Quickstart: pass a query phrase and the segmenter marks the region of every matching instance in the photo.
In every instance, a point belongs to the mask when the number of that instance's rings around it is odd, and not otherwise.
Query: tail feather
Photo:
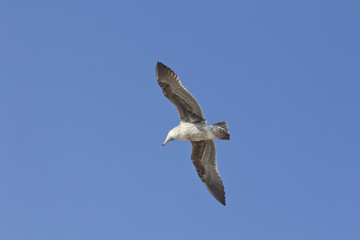
[[[230,135],[226,121],[224,121],[217,123],[213,124],[213,126],[217,126],[220,127],[220,131],[218,135],[218,139],[226,140],[230,140]]]

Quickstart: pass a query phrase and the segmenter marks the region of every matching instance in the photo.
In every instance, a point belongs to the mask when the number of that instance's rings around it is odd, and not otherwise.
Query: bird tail
[[[213,126],[216,126],[220,128],[217,128],[216,133],[217,134],[215,134],[218,139],[226,140],[230,140],[230,135],[226,121],[224,121],[217,123],[213,124]]]

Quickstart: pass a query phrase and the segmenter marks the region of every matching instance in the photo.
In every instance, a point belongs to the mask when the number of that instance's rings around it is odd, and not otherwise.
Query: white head
[[[170,130],[163,144],[161,145],[163,146],[168,142],[174,140],[175,138],[175,128],[171,130]]]

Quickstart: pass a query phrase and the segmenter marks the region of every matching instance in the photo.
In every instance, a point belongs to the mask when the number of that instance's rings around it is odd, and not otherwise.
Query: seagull
[[[184,87],[175,72],[159,61],[156,66],[156,75],[158,83],[162,89],[163,93],[176,107],[180,116],[180,124],[169,131],[169,132],[162,146],[164,146],[166,143],[175,139],[186,141],[190,141],[192,145],[192,151],[191,158],[193,163],[200,178],[208,190],[213,196],[218,201],[225,206],[225,193],[223,183],[217,168],[216,151],[215,145],[213,139],[230,140],[230,135],[226,121],[208,125],[200,106],[194,97]]]

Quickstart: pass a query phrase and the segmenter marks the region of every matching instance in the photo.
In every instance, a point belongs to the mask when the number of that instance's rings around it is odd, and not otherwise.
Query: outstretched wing
[[[210,193],[221,203],[225,206],[225,193],[223,184],[219,173],[217,169],[216,156],[216,150],[215,145],[213,140],[208,140],[204,141],[191,141],[192,147],[192,153],[191,158],[199,176],[207,188]]]
[[[156,75],[158,82],[164,94],[176,107],[180,115],[181,121],[188,122],[201,122],[205,120],[202,110],[200,106],[194,97],[185,89],[181,83],[180,79],[178,77],[171,69],[167,67],[162,63],[158,62],[156,68]]]

